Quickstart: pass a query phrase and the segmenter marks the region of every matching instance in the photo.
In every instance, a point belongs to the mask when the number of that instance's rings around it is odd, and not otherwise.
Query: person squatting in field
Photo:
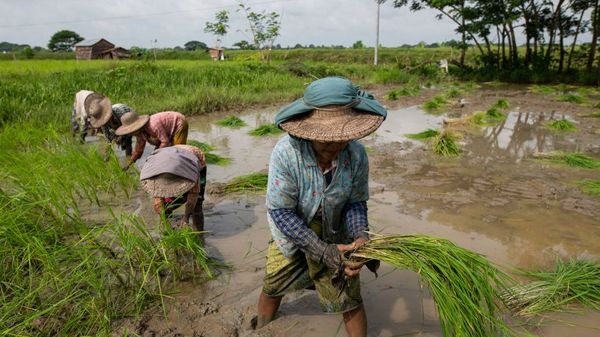
[[[270,157],[266,203],[272,239],[268,248],[263,288],[258,301],[257,315],[253,323],[255,328],[260,328],[273,319],[285,294],[299,289],[315,289],[323,311],[329,313],[342,313],[347,333],[351,336],[366,336],[367,320],[361,296],[359,275],[362,264],[345,263],[341,253],[360,247],[368,240],[367,200],[369,196],[368,187],[369,164],[365,148],[357,140],[375,131],[385,119],[387,112],[371,95],[360,90],[348,80],[340,77],[329,77],[312,82],[306,89],[303,97],[280,110],[275,117],[275,123],[289,134],[280,139]],[[378,266],[378,261],[372,261],[373,265],[366,264],[374,272]]]
[[[132,135],[136,137],[136,145],[130,159],[124,168],[126,170],[142,156],[145,146],[147,142],[153,145],[157,148],[162,148],[179,144],[186,144],[188,133],[188,123],[184,115],[178,112],[172,111],[161,112],[150,115],[139,115],[133,111],[122,114],[120,119],[121,125],[115,132],[116,136]]]
[[[174,210],[185,204],[184,214],[179,225],[174,223],[173,227],[187,226],[191,217],[194,230],[201,232],[204,228],[203,205],[207,171],[204,154],[200,149],[189,145],[174,145],[174,146],[156,149],[146,160],[140,173],[140,183],[143,189],[153,197],[153,210],[160,215],[164,214],[168,220],[171,216]]]
[[[114,131],[121,126],[120,118],[124,114],[134,110],[125,104],[118,103],[111,106],[111,102],[106,96],[87,90],[81,90],[76,95],[75,102],[73,108],[73,114],[71,118],[73,136],[80,132],[81,142],[85,141],[88,131],[97,130],[101,132],[107,142],[106,154],[110,145],[114,142],[125,152],[128,157],[132,155],[132,139],[131,135],[117,136]]]

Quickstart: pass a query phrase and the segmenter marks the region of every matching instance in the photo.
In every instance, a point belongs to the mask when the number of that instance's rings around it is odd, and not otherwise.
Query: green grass
[[[505,301],[512,311],[521,316],[530,317],[552,311],[561,311],[571,309],[574,304],[580,304],[595,310],[600,310],[600,266],[597,262],[574,259],[566,262],[558,260],[553,270],[523,271],[522,274],[534,281],[527,284],[514,287],[507,295]]]
[[[236,177],[226,184],[224,191],[227,193],[244,192],[259,192],[266,191],[268,177],[267,173],[262,173],[258,172]]]
[[[253,130],[252,130],[248,133],[253,136],[259,136],[276,135],[281,134],[283,131],[280,129],[274,124],[266,124],[258,127]]]
[[[203,151],[205,158],[205,163],[209,164],[221,166],[226,166],[231,163],[231,159],[215,154],[211,152],[215,149],[214,146],[201,142],[194,140],[188,140],[188,144],[196,147]]]
[[[600,196],[600,180],[583,180],[578,183],[581,187],[583,192],[592,195],[596,196]]]
[[[242,120],[236,116],[229,116],[225,118],[217,121],[216,120],[215,124],[222,126],[233,128],[238,128],[246,126],[247,124]]]
[[[569,166],[576,167],[580,167],[584,168],[593,169],[600,168],[600,160],[595,159],[582,153],[568,153],[564,155],[563,159]]]
[[[421,235],[395,235],[383,236],[375,235],[363,246],[351,254],[350,259],[376,259],[399,269],[406,269],[416,272],[431,293],[438,313],[443,336],[448,337],[461,336],[466,337],[499,336],[513,335],[510,328],[501,318],[503,308],[501,295],[513,284],[510,279],[482,256],[456,245],[448,240]]]
[[[491,107],[497,109],[504,110],[508,109],[510,106],[510,105],[507,99],[500,99]]]
[[[398,91],[394,90],[393,90],[389,92],[388,92],[387,96],[388,100],[392,100],[393,101],[397,100],[399,96],[400,96]]]
[[[446,97],[442,95],[438,95],[436,96],[422,104],[422,108],[428,111],[435,111],[440,109],[446,105],[447,103]]]
[[[439,133],[439,131],[434,129],[428,129],[424,131],[419,133],[413,134],[407,134],[406,136],[411,139],[418,140],[422,140],[431,138],[436,137]]]
[[[445,93],[445,97],[450,98],[458,98],[464,95],[464,92],[461,90],[457,88],[449,88]]]
[[[556,120],[549,123],[546,125],[551,129],[563,132],[568,132],[577,130],[576,126],[571,122],[565,119],[560,119],[562,120]]]
[[[450,132],[444,131],[434,137],[431,146],[434,153],[441,156],[446,157],[454,157],[460,155],[461,151],[460,147],[457,142],[456,136]]]
[[[529,87],[529,91],[536,93],[542,94],[546,94],[548,95],[557,93],[557,89],[551,86],[543,85],[533,85]]]
[[[572,103],[581,104],[585,102],[585,97],[582,96],[578,94],[574,94],[570,93],[571,94],[566,94],[560,95],[555,99],[558,101],[563,102],[567,102]]]

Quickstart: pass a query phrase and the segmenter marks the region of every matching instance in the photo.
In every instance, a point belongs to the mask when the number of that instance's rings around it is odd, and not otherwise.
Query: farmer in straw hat
[[[133,134],[136,138],[136,145],[132,155],[128,163],[124,169],[126,170],[136,161],[142,156],[146,141],[158,148],[162,148],[178,144],[186,144],[188,132],[188,124],[184,115],[178,112],[172,111],[160,112],[150,116],[146,115],[139,115],[132,111],[124,114],[121,118],[121,125],[114,133],[119,136]]]
[[[127,156],[131,156],[132,152],[132,136],[117,136],[114,131],[121,125],[120,118],[124,113],[134,111],[128,105],[118,103],[111,106],[111,102],[106,96],[87,90],[81,90],[76,95],[73,111],[73,115],[71,119],[73,135],[81,130],[82,141],[85,140],[88,130],[93,129],[98,129],[104,136],[107,142],[107,147],[104,152],[108,152],[108,148],[114,140],[120,148],[125,151]]]
[[[171,217],[174,210],[185,204],[185,210],[180,226],[187,226],[191,217],[195,231],[200,231],[204,230],[203,204],[206,179],[206,166],[203,152],[194,146],[186,145],[175,145],[175,146],[157,149],[147,159],[140,173],[140,179],[142,188],[153,197],[153,209],[158,214],[164,214],[167,218]]]
[[[342,313],[347,331],[350,336],[365,336],[367,327],[366,314],[361,300],[359,274],[362,264],[354,265],[343,263],[342,252],[357,248],[368,240],[367,202],[368,196],[368,159],[364,146],[356,140],[366,136],[376,130],[386,117],[387,112],[371,95],[360,90],[347,79],[336,77],[329,77],[312,82],[306,89],[303,97],[280,110],[275,118],[276,124],[288,133],[276,145],[270,158],[266,203],[268,210],[268,221],[272,236],[268,249],[263,289],[258,302],[258,314],[254,323],[256,328],[262,327],[273,319],[284,295],[291,291],[314,287],[318,294],[322,309],[328,313]],[[342,291],[331,282],[341,278],[348,277]]]

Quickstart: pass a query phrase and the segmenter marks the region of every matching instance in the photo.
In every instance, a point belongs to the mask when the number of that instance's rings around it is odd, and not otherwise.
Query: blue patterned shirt
[[[366,202],[368,198],[368,159],[363,145],[353,140],[337,157],[336,168],[330,184],[326,185],[323,173],[319,167],[310,141],[285,135],[277,144],[272,153],[269,166],[269,174],[266,205],[269,211],[268,221],[274,241],[285,256],[292,256],[298,248],[304,251],[308,249],[321,249],[326,243],[349,243],[359,237],[366,237],[365,231],[368,227]],[[322,211],[322,234],[320,238],[306,225],[312,221],[320,206]]]

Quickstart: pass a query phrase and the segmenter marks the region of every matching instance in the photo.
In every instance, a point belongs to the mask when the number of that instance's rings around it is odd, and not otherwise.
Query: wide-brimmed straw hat
[[[145,115],[139,115],[132,111],[126,113],[121,116],[120,120],[122,125],[115,130],[115,134],[119,136],[129,134],[137,131],[147,124],[151,116]]]
[[[86,97],[84,104],[84,108],[88,115],[90,119],[90,123],[93,128],[98,128],[102,126],[107,123],[110,119],[112,115],[112,105],[108,97],[97,93],[92,93]]]
[[[349,80],[341,77],[327,77],[313,82],[305,89],[304,96],[279,111],[275,118],[275,123],[282,129],[294,136],[305,139],[326,142],[339,142],[362,138],[376,130],[384,120],[387,115],[386,109],[369,93],[362,91]]]
[[[175,197],[179,196],[187,192],[195,185],[194,181],[169,173],[164,173],[157,176],[139,181],[142,187],[148,194],[154,197],[163,197],[161,198]]]

